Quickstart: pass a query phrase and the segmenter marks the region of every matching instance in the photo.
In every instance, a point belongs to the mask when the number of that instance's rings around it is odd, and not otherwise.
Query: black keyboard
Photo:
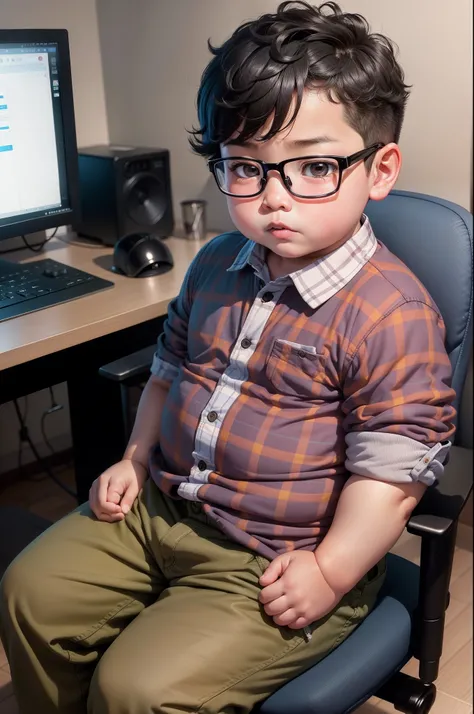
[[[112,287],[114,283],[94,276],[51,259],[45,259],[22,265],[0,259],[0,321],[15,317],[52,306],[56,304],[75,299],[91,293]]]

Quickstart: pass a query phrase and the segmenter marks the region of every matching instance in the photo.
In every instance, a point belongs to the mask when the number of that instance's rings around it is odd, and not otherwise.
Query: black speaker
[[[99,145],[79,149],[79,180],[81,203],[81,215],[79,221],[73,228],[80,235],[99,240],[108,245],[113,245],[122,237],[129,234],[141,232],[149,233],[162,238],[172,235],[174,224],[171,188],[169,152],[165,149],[153,148],[133,148],[118,146]]]

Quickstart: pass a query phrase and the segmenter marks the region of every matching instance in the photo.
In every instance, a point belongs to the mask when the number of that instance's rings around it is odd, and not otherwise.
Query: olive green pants
[[[22,714],[134,714],[196,712],[203,714],[243,714],[279,687],[321,659],[349,635],[371,610],[384,577],[384,560],[342,599],[334,611],[311,626],[311,640],[302,632],[276,626],[259,605],[259,579],[269,561],[236,544],[209,523],[198,504],[170,500],[149,480],[124,520],[114,524],[98,521],[85,504],[52,526],[21,553],[9,567],[1,583],[1,635],[11,667],[13,686]]]

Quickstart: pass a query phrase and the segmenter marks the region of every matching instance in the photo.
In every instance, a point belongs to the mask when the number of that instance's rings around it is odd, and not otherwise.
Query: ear
[[[392,142],[377,151],[371,167],[370,176],[370,181],[371,187],[369,193],[369,198],[373,200],[381,200],[385,198],[394,186],[398,177],[401,167],[401,153],[397,144]]]

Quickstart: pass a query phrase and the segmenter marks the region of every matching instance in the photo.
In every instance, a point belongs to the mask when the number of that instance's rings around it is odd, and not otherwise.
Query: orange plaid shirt
[[[292,549],[314,549],[329,530],[342,489],[351,473],[395,483],[422,481],[430,486],[439,476],[454,433],[450,363],[444,347],[444,326],[439,311],[426,290],[405,265],[376,240],[366,216],[359,231],[337,250],[299,271],[272,281],[265,260],[266,250],[235,231],[215,238],[202,248],[189,269],[178,297],[171,302],[152,368],[152,374],[170,383],[159,441],[150,454],[150,472],[157,485],[170,496],[202,502],[205,512],[231,539],[269,558]]]

